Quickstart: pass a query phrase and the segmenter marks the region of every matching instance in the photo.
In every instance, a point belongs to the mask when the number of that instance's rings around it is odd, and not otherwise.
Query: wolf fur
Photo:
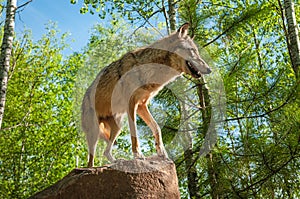
[[[136,113],[140,116],[149,127],[154,135],[157,154],[162,157],[166,158],[168,157],[162,141],[161,130],[149,111],[147,105],[150,99],[156,95],[164,86],[177,77],[184,73],[192,76],[198,78],[203,74],[207,74],[211,72],[210,68],[200,56],[197,47],[193,41],[188,35],[188,30],[189,24],[185,23],[174,33],[150,45],[127,53],[121,58],[102,69],[86,92],[82,104],[82,115],[81,117],[83,130],[86,134],[89,152],[89,156],[88,167],[92,167],[97,143],[99,138],[105,140],[107,144],[104,154],[111,162],[115,160],[112,154],[112,147],[116,139],[120,132],[122,118],[127,112],[132,144],[132,151],[135,158],[144,158],[140,152],[137,135],[136,120]]]

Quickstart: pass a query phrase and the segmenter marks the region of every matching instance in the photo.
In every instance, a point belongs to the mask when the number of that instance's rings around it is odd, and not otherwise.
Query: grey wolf
[[[89,156],[88,167],[93,167],[94,163],[94,156],[98,139],[102,139],[106,141],[107,145],[104,154],[111,162],[115,161],[112,152],[112,148],[118,135],[119,135],[123,116],[127,113],[132,145],[132,151],[135,158],[143,158],[139,148],[136,123],[136,115],[138,114],[151,130],[155,139],[155,145],[158,156],[164,158],[168,158],[162,140],[161,130],[149,111],[147,105],[150,100],[167,84],[182,74],[188,74],[195,78],[199,78],[203,74],[208,74],[212,71],[205,61],[199,55],[198,49],[193,40],[188,34],[189,24],[185,23],[176,31],[170,35],[150,45],[127,53],[118,60],[103,68],[86,92],[82,104],[82,113],[81,118],[83,131],[85,132],[88,145]]]

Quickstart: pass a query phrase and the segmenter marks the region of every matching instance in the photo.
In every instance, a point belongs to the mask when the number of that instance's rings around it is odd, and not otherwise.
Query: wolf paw
[[[159,155],[157,156],[163,160],[169,160],[169,159],[168,155]]]
[[[157,152],[158,157],[159,157],[166,160],[169,159],[168,155],[165,149],[164,148],[160,150]]]
[[[145,160],[145,157],[142,153],[138,152],[140,153],[133,153],[135,159],[138,159]]]
[[[116,160],[112,155],[112,154],[108,152],[104,152],[104,156],[106,156],[108,160],[112,163],[116,161]]]

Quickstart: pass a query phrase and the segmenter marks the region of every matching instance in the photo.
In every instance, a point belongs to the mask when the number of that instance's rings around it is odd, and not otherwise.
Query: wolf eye
[[[193,56],[197,56],[197,53],[195,49],[193,48],[191,48],[189,49],[192,55]]]

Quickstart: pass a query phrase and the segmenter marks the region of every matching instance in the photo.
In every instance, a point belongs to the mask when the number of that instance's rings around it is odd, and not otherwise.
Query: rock
[[[36,194],[30,197],[30,199],[88,199],[143,199],[147,198],[156,199],[161,199],[165,198],[170,199],[177,199],[181,197],[178,188],[178,183],[175,166],[173,162],[169,160],[163,160],[155,156],[142,160],[137,159],[133,160],[118,160],[113,164],[92,168],[83,168],[75,169],[62,179],[55,184]]]

